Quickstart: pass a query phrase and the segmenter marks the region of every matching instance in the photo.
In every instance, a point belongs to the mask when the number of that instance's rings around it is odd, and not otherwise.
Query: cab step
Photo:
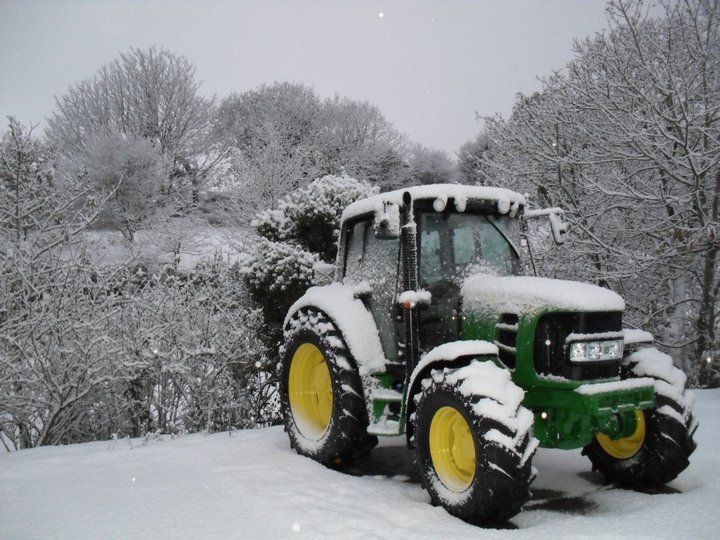
[[[373,435],[387,436],[400,434],[400,423],[396,420],[386,419],[388,420],[381,421],[377,423],[370,424],[367,429],[367,433]]]
[[[401,393],[391,389],[387,388],[377,388],[372,391],[370,395],[372,401],[395,402],[401,402],[403,397]]]

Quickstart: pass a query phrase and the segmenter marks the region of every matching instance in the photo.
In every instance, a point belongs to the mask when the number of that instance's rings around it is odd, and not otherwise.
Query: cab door
[[[431,305],[419,311],[420,337],[420,350],[424,353],[441,344],[457,340],[459,336],[459,312],[460,286],[455,272],[456,254],[454,249],[456,232],[448,223],[448,214],[422,210],[419,214],[418,258],[419,270],[418,275],[420,287],[431,293]]]
[[[376,237],[372,220],[369,218],[359,219],[345,225],[346,251],[343,283],[355,286],[365,281],[370,287],[371,293],[362,299],[372,315],[377,327],[382,347],[388,361],[397,362],[398,344],[395,304],[399,281],[398,259],[399,255],[399,239],[381,239]]]

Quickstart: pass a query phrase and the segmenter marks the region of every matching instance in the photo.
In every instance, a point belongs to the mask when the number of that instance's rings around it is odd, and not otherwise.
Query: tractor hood
[[[502,277],[490,275],[476,274],[467,278],[462,286],[461,293],[463,301],[463,309],[469,312],[485,312],[526,314],[539,312],[546,309],[579,312],[624,311],[624,301],[620,296],[612,291],[594,285],[571,281],[535,277],[515,276]]]

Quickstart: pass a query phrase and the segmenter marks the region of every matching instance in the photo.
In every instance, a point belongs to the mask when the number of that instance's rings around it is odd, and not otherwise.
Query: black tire
[[[609,454],[595,438],[582,452],[591,460],[593,470],[602,473],[607,481],[627,487],[638,489],[657,487],[673,480],[689,465],[689,457],[696,448],[693,435],[697,427],[692,415],[694,396],[685,389],[686,377],[682,371],[673,366],[671,357],[651,347],[645,347],[627,356],[623,363],[623,378],[648,377],[654,379],[656,407],[643,411],[645,423],[645,436],[637,453],[622,460]]]
[[[423,484],[431,496],[431,504],[443,506],[450,514],[472,523],[481,524],[501,523],[518,513],[530,495],[529,486],[535,475],[531,460],[539,442],[530,435],[533,419],[532,413],[521,405],[523,392],[511,382],[508,372],[489,361],[474,361],[464,367],[432,370],[431,376],[421,382],[421,391],[415,396],[416,408],[413,419],[416,456]],[[445,407],[451,407],[461,414],[470,428],[475,450],[475,470],[468,487],[460,491],[447,486],[441,478],[442,472],[438,473],[430,449],[430,428],[437,413]]]
[[[321,311],[309,307],[295,313],[288,322],[284,332],[285,342],[282,361],[280,385],[281,407],[286,431],[290,439],[291,446],[300,454],[311,458],[330,467],[336,468],[349,463],[368,453],[377,443],[377,437],[367,434],[368,420],[361,380],[353,358],[348,349],[341,333],[333,321]],[[297,350],[302,344],[314,344],[321,351],[329,368],[333,400],[331,416],[326,431],[317,439],[304,434],[300,424],[293,414],[289,393],[289,379],[291,364]]]

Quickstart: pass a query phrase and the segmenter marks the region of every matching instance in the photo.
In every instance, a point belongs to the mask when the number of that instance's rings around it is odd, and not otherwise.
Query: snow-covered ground
[[[589,462],[576,451],[539,450],[534,462],[540,474],[534,484],[534,497],[505,530],[486,530],[469,525],[428,504],[429,497],[420,486],[401,440],[385,442],[355,469],[343,473],[327,469],[310,460],[294,454],[281,427],[250,431],[188,436],[148,441],[117,441],[35,449],[0,455],[0,538],[269,538],[514,538],[592,537],[597,538],[720,538],[720,514],[714,506],[720,497],[720,390],[697,392],[696,414],[701,424],[696,436],[698,447],[687,470],[675,481],[656,493],[639,493],[603,485],[600,478],[589,471]]]

